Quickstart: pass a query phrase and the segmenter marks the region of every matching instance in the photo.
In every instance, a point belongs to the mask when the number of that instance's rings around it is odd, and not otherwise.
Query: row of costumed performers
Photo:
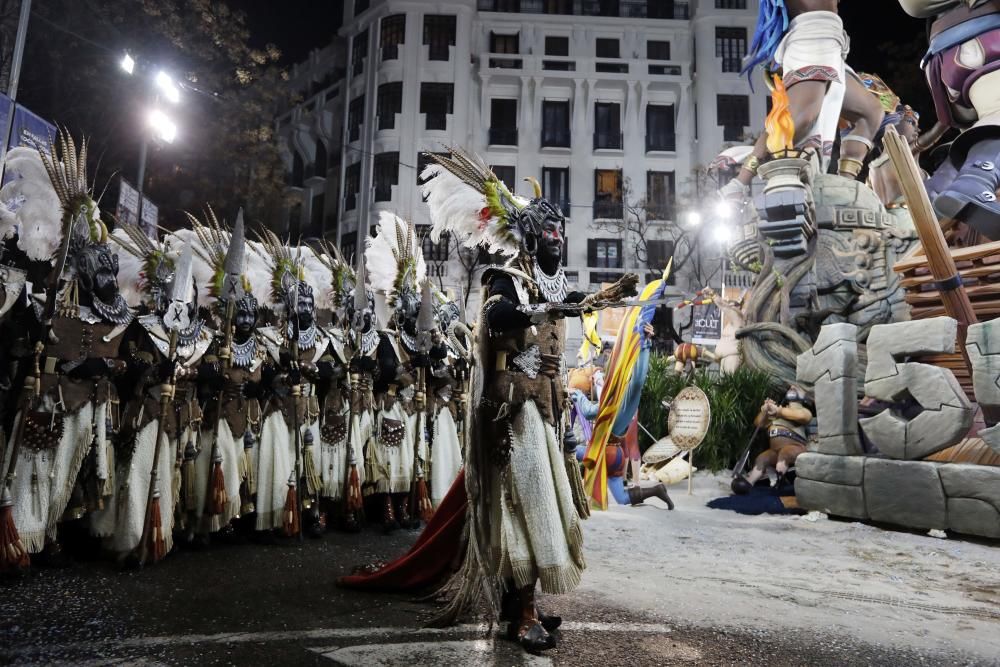
[[[230,228],[208,206],[200,216],[188,214],[185,227],[155,239],[129,224],[105,225],[87,178],[87,146],[62,133],[49,151],[15,148],[7,157],[7,171],[15,176],[0,192],[3,298],[0,315],[5,393],[0,398],[3,449],[0,509],[0,570],[20,570],[32,563],[66,563],[69,547],[102,550],[126,565],[156,562],[176,545],[209,543],[212,534],[248,534],[269,540],[323,533],[328,523],[347,531],[360,530],[366,518],[387,530],[421,525],[458,476],[468,417],[467,394],[473,335],[462,319],[460,305],[428,282],[414,225],[385,213],[366,250],[347,260],[333,246],[289,244],[264,228],[248,237],[241,211]],[[388,304],[388,321],[378,321],[376,294]]]

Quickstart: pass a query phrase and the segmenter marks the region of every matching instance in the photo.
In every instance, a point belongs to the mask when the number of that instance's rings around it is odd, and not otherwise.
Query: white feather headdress
[[[317,310],[328,311],[334,310],[333,272],[329,260],[310,247],[303,247],[301,258],[306,280],[313,288],[315,305]]]
[[[471,155],[453,147],[451,157],[427,154],[433,163],[420,174],[426,182],[421,189],[429,207],[432,224],[431,238],[437,243],[442,234],[448,233],[468,247],[480,246],[492,252],[512,256],[519,254],[523,237],[516,222],[517,213],[528,204],[528,200],[514,195],[478,156]]]
[[[368,239],[365,254],[365,263],[370,284],[373,290],[383,292],[386,296],[387,303],[390,309],[395,308],[397,297],[403,285],[409,283],[417,293],[426,276],[426,267],[423,257],[421,243],[413,224],[391,213],[383,211],[380,215],[376,235]]]
[[[15,176],[0,191],[0,238],[10,238],[14,233],[18,232],[18,246],[31,260],[54,262],[59,250],[63,232],[62,217],[62,203],[51,181],[38,150],[19,146],[8,153],[6,164],[7,173]]]
[[[119,262],[118,284],[119,289],[129,306],[134,307],[144,304],[156,308],[155,300],[169,297],[169,285],[174,276],[178,254],[177,250],[168,247],[167,238],[162,242],[152,239],[137,227],[121,222],[109,237],[126,252],[118,252]],[[199,287],[204,284],[201,279],[196,276]]]

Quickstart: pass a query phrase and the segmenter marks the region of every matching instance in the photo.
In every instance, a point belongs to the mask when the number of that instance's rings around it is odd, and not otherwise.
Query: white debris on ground
[[[706,501],[729,494],[729,477],[697,474],[694,481],[694,495],[687,495],[687,482],[669,488],[677,509],[670,513],[659,500],[648,500],[643,508],[612,505],[608,512],[596,512],[584,523],[587,566],[582,589],[630,609],[645,609],[667,622],[713,627],[777,631],[786,628],[808,632],[820,628],[876,645],[964,651],[991,661],[1000,655],[1000,544],[957,536],[945,543],[927,534],[889,530],[854,521],[838,520],[813,521],[792,515],[749,516],[705,507]]]

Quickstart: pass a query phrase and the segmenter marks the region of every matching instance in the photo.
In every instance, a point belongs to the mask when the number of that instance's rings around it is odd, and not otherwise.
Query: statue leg
[[[868,92],[854,76],[848,74],[841,116],[853,125],[852,133],[842,138],[838,171],[839,175],[852,179],[856,179],[861,170],[865,158],[873,146],[872,142],[882,123],[884,112],[877,98]]]
[[[747,477],[747,481],[752,485],[762,478],[766,473],[767,469],[776,467],[778,460],[778,452],[773,449],[768,449],[760,454],[755,460],[754,466]]]

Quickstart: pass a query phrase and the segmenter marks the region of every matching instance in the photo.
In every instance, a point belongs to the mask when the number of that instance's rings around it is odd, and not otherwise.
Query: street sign
[[[138,218],[138,210],[139,192],[125,178],[121,178],[118,202],[116,209],[116,217],[119,221],[139,227],[151,238],[157,239],[158,207],[145,196],[143,198],[143,219],[140,225]]]

